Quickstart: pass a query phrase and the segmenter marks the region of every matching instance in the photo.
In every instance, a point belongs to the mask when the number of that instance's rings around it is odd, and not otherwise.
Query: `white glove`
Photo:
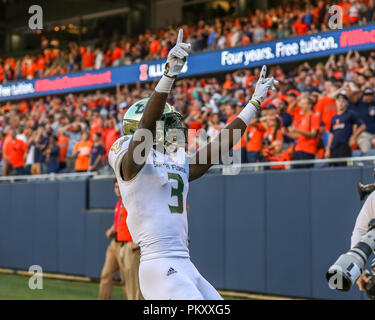
[[[252,97],[250,101],[255,104],[259,107],[264,100],[267,96],[267,93],[269,89],[276,90],[273,84],[278,84],[279,82],[272,77],[270,78],[265,78],[267,72],[267,68],[266,65],[263,65],[260,74],[255,90]]]
[[[269,78],[265,78],[267,70],[266,65],[263,65],[260,74],[254,93],[251,99],[247,105],[243,109],[238,116],[244,123],[248,126],[251,120],[256,114],[261,104],[267,96],[268,89],[276,90],[273,84],[278,84],[278,81],[273,78],[274,77]]]
[[[176,45],[170,50],[165,67],[164,75],[168,77],[175,78],[179,75],[185,63],[191,49],[190,43],[182,43],[183,37],[183,29],[180,29],[178,35]]]
[[[183,29],[180,29],[178,35],[176,44],[169,52],[163,76],[159,81],[155,88],[155,91],[161,93],[170,93],[174,81],[181,71],[184,66],[187,57],[190,51],[191,45],[186,43],[182,43],[183,37]]]

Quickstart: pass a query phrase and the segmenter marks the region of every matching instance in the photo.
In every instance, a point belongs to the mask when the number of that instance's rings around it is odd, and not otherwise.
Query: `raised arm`
[[[133,179],[142,168],[144,163],[138,164],[134,158],[134,150],[139,144],[145,141],[144,131],[138,129],[146,129],[152,133],[152,137],[155,137],[156,123],[162,116],[168,96],[175,80],[181,71],[186,61],[186,59],[190,50],[190,44],[183,43],[183,30],[180,28],[175,47],[169,52],[165,69],[164,74],[158,83],[145,108],[137,130],[136,130],[130,143],[127,152],[124,156],[121,163],[121,173],[124,180],[127,181]],[[146,157],[151,148],[153,141],[146,141],[145,155]]]
[[[229,151],[237,143],[246,130],[251,120],[259,109],[261,104],[266,97],[269,89],[274,89],[274,83],[278,83],[273,77],[269,78],[265,78],[267,71],[265,64],[262,68],[254,93],[250,101],[234,120],[221,131],[218,136],[192,156],[189,160],[189,181],[193,181],[203,175],[213,164],[214,159],[221,159],[222,149],[223,146],[229,146]],[[200,155],[203,151],[206,154],[205,163],[200,163]],[[241,133],[239,135],[235,134],[235,130],[237,130]]]

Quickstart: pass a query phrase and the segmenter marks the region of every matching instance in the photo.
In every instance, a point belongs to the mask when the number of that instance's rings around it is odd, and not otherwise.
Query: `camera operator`
[[[371,220],[375,218],[375,192],[372,192],[368,197],[365,202],[358,216],[352,233],[351,242],[351,249],[360,241],[362,236],[368,232],[368,224]],[[364,272],[363,272],[356,282],[360,290],[361,291],[365,291],[365,286],[371,281],[366,276]]]

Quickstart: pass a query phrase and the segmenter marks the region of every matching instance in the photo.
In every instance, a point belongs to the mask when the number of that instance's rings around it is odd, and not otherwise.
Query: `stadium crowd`
[[[273,91],[263,103],[261,112],[251,122],[247,132],[235,147],[241,151],[242,162],[297,160],[351,156],[353,150],[362,155],[369,154],[375,146],[375,52],[362,56],[357,52],[348,52],[347,55],[331,56],[325,61],[311,65],[305,62],[289,72],[278,66],[271,66],[270,73],[281,82],[277,91]],[[4,174],[31,174],[78,171],[97,171],[106,166],[106,156],[115,140],[122,135],[121,120],[128,107],[134,102],[151,94],[155,83],[138,84],[133,87],[116,87],[116,93],[102,92],[56,96],[5,104],[0,109],[0,148]],[[229,72],[222,80],[218,77],[181,79],[177,80],[168,100],[182,114],[185,124],[189,129],[189,147],[194,148],[206,134],[211,139],[238,114],[251,97],[259,74],[259,68]],[[273,169],[284,169],[282,165]]]
[[[329,5],[337,4],[343,9],[343,28],[359,24],[366,24],[374,21],[375,0],[345,0],[337,1],[319,0],[317,1],[309,1],[271,8],[265,11],[257,10],[250,12],[246,17],[229,17],[211,22],[200,21],[194,25],[183,25],[184,34],[192,45],[193,52],[199,52],[205,50],[214,50],[240,46],[276,39],[281,39],[298,35],[315,33],[319,31],[326,31],[330,14],[328,10]],[[0,83],[9,81],[59,75],[85,70],[101,69],[105,67],[125,65],[153,59],[165,58],[174,43],[177,28],[172,26],[153,32],[149,29],[143,34],[134,37],[120,36],[112,40],[110,35],[104,39],[97,39],[87,46],[79,45],[72,41],[66,47],[60,46],[60,42],[56,39],[48,40],[45,36],[41,36],[41,51],[37,54],[27,55],[22,58],[6,57],[0,57]]]

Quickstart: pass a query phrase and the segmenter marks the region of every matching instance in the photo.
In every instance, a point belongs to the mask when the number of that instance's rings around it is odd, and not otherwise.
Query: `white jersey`
[[[146,163],[134,178],[129,181],[123,181],[120,172],[121,161],[128,149],[132,136],[122,136],[114,143],[109,153],[109,163],[115,172],[124,206],[128,213],[127,224],[133,240],[141,247],[141,261],[166,257],[189,257],[188,244],[188,228],[186,206],[188,187],[189,168],[186,152],[182,149],[175,154],[183,155],[183,161],[174,161],[169,157],[153,149],[150,152]]]
[[[375,219],[375,192],[372,192],[368,197],[365,202],[356,220],[355,226],[352,233],[351,242],[351,247],[354,247],[368,231],[368,224],[370,220]]]

